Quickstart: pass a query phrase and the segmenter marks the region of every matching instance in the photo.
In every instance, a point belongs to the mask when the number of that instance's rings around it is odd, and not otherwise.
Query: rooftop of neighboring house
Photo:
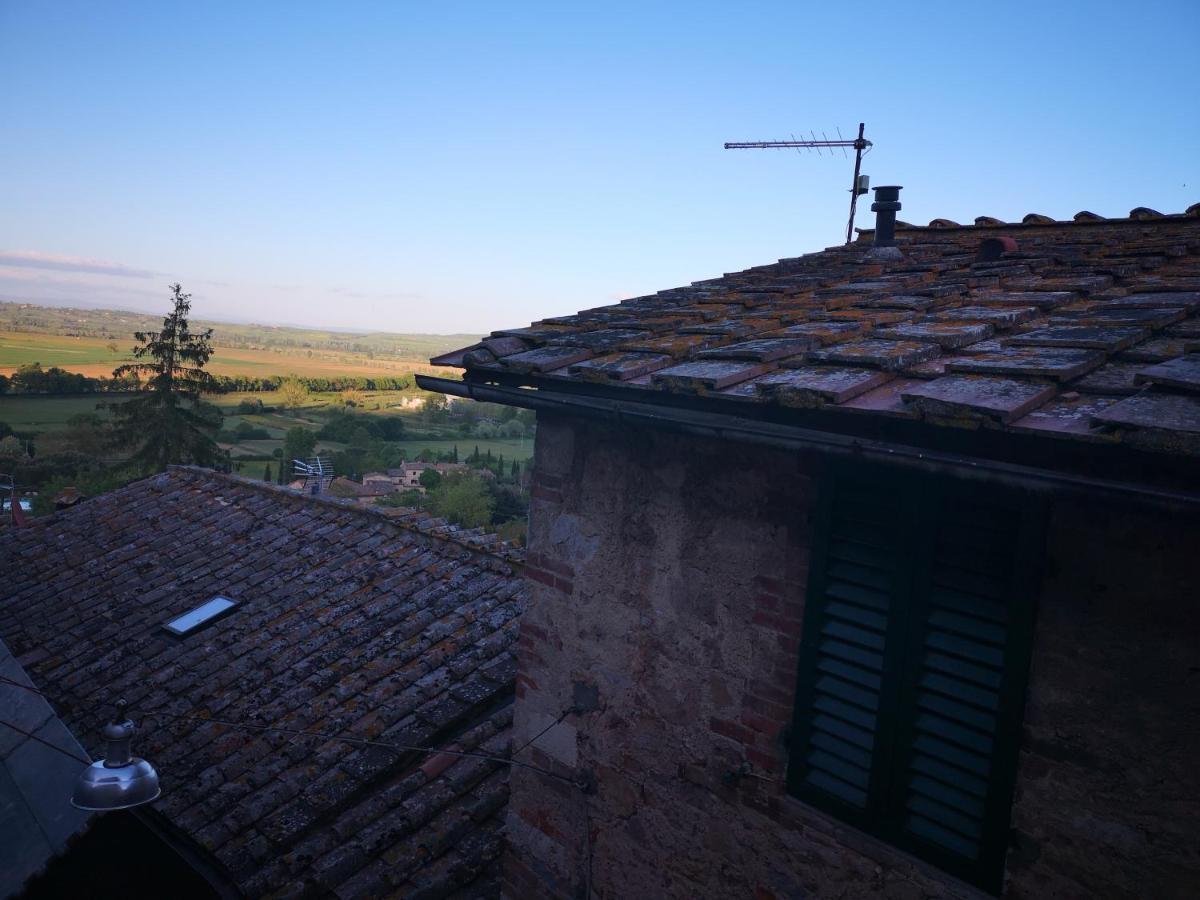
[[[514,552],[491,537],[414,514],[398,519],[329,498],[301,496],[275,486],[203,470],[177,467],[0,535],[0,560],[7,575],[0,601],[0,637],[73,734],[95,755],[103,755],[100,728],[119,697],[142,727],[133,749],[158,767],[164,794],[153,806],[200,848],[247,895],[300,894],[350,896],[493,895],[508,781],[505,763],[455,753],[508,756],[516,629],[525,595]],[[177,637],[163,627],[220,596],[237,602],[208,623]],[[351,744],[346,738],[379,741],[389,746]]]
[[[869,230],[854,243],[491,334],[476,345],[433,359],[434,364],[462,367],[465,381],[584,398],[604,398],[695,409],[863,435],[896,434],[920,444],[936,431],[951,445],[967,446],[967,431],[1006,448],[1028,439],[1051,450],[1101,454],[1111,446],[1175,457],[1200,455],[1200,207],[1199,203],[1174,216],[1139,207],[1120,220],[1082,212],[1067,222],[1033,214],[1014,224],[983,217],[966,226],[938,218],[923,228],[897,223],[895,259],[872,253]]]
[[[68,789],[82,768],[85,752],[43,697],[28,689],[33,684],[2,640],[0,643],[0,688],[0,717],[6,724],[0,727],[0,820],[3,824],[4,841],[0,841],[0,897],[19,895],[25,882],[44,868],[50,859],[66,849],[69,841],[88,824],[89,814],[71,807]]]
[[[394,492],[393,486],[388,478],[385,483],[378,480],[368,481],[365,476],[362,483],[357,482],[352,479],[341,476],[336,476],[331,480],[329,488],[335,495],[340,492],[347,496],[370,498],[384,496]]]

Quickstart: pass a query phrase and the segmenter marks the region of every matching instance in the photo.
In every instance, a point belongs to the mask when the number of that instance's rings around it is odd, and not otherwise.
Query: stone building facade
[[[1200,557],[1200,203],[1175,216],[1140,207],[1113,221],[1084,210],[1066,223],[1031,213],[1018,224],[982,217],[969,227],[942,219],[859,242],[504,331],[432,362],[464,369],[463,381],[419,378],[427,389],[539,411],[526,576],[532,590],[519,641],[514,746],[552,774],[516,768],[509,811],[504,889],[511,898],[744,897],[1190,897],[1200,882],[1197,674],[1200,669],[1200,619],[1194,609]]]
[[[984,892],[790,795],[786,779],[815,509],[823,463],[790,452],[649,430],[618,431],[580,418],[540,417],[528,568],[532,596],[520,637],[515,741],[519,745],[571,710],[535,744],[533,760],[586,782],[580,790],[529,770],[515,769],[508,824],[507,895],[514,898],[585,896],[586,880],[597,897],[972,897]],[[1200,829],[1196,675],[1200,662],[1200,618],[1194,606],[1198,523],[1063,500],[1046,509],[1045,551],[1003,882],[1006,897],[1192,896],[1200,877]]]

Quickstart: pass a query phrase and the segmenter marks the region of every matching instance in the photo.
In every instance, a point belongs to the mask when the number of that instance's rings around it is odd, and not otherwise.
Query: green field
[[[395,353],[269,346],[216,347],[207,369],[213,375],[264,377],[292,374],[305,377],[399,377],[412,372],[429,372],[428,356],[403,356]],[[87,336],[5,331],[0,328],[0,374],[10,375],[23,365],[39,363],[45,368],[55,367],[92,377],[110,377],[115,367],[132,362],[132,337],[115,340]],[[446,342],[438,346],[432,355],[446,349]]]
[[[411,440],[392,442],[396,446],[403,448],[407,458],[415,458],[423,448],[443,452],[450,451],[457,445],[461,461],[477,447],[480,453],[485,454],[490,450],[493,457],[504,456],[506,462],[515,459],[522,462],[533,457],[534,442],[532,438],[516,439],[479,439],[471,437],[453,440]]]
[[[84,413],[97,413],[102,416],[108,415],[96,409],[97,403],[110,399],[105,395],[70,396],[66,397],[38,395],[19,395],[15,396],[0,396],[0,420],[19,432],[39,432],[62,429],[71,417]],[[111,399],[120,399],[116,394]]]
[[[70,418],[81,413],[94,413],[106,418],[107,413],[96,408],[97,404],[110,401],[119,402],[128,395],[99,393],[69,396],[24,394],[18,395],[0,395],[0,419],[18,431],[46,431],[64,427]],[[240,420],[281,434],[288,428],[298,425],[318,429],[322,424],[321,412],[325,407],[343,402],[341,395],[332,393],[312,393],[308,402],[300,408],[267,413],[237,414],[236,409],[243,400],[258,400],[270,407],[278,401],[272,392],[216,394],[206,397],[206,401],[218,406],[226,416],[226,426],[233,429]],[[412,412],[398,408],[402,398],[417,396],[424,392],[408,392],[360,392],[363,412],[373,415],[411,416]]]
[[[478,447],[480,453],[524,462],[533,456],[533,438],[498,438],[454,437],[447,426],[431,426],[422,421],[416,411],[401,408],[399,400],[412,395],[393,392],[360,392],[361,410],[364,415],[398,416],[404,419],[408,430],[429,433],[429,437],[390,442],[403,450],[405,458],[413,459],[424,449],[447,453],[457,446],[461,460]],[[222,444],[234,458],[267,456],[282,447],[285,430],[298,425],[317,431],[322,425],[324,408],[343,402],[339,394],[312,394],[308,404],[293,410],[282,409],[272,412],[240,414],[236,412],[239,403],[247,399],[259,400],[269,406],[274,404],[274,394],[268,393],[232,393],[207,398],[225,413],[223,428],[231,431],[241,422],[266,429],[272,438]],[[61,430],[73,416],[88,413],[108,417],[107,411],[97,409],[97,403],[108,401],[119,402],[126,394],[78,396],[18,395],[0,397],[0,420],[21,434]],[[343,444],[323,440],[318,445],[318,451],[330,453],[346,449]]]
[[[14,368],[39,361],[44,367],[57,366],[74,372],[75,367],[100,363],[113,367],[129,360],[128,348],[115,354],[105,347],[106,342],[46,334],[0,333],[0,366]]]

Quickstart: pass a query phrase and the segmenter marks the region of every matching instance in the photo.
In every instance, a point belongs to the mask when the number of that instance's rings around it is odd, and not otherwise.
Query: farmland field
[[[71,417],[85,413],[97,413],[96,404],[108,399],[119,400],[121,395],[97,395],[66,396],[28,395],[0,396],[0,420],[18,431],[27,432],[40,432],[64,428]],[[100,411],[102,418],[107,414]]]
[[[94,413],[106,419],[107,411],[97,409],[97,403],[119,402],[132,395],[117,393],[98,393],[66,396],[36,394],[0,395],[0,420],[18,431],[43,431],[64,428],[71,417],[83,413]],[[297,425],[318,430],[323,423],[319,412],[331,404],[340,403],[341,395],[330,393],[311,393],[308,403],[296,409],[282,409],[269,413],[236,414],[240,402],[249,399],[271,405],[276,402],[274,393],[269,392],[216,394],[206,397],[206,401],[218,406],[225,415],[225,426],[233,428],[241,421],[276,432],[281,437],[284,430]],[[418,390],[412,392],[360,392],[365,411],[377,415],[404,415],[398,407],[399,399],[424,394]]]
[[[480,453],[524,462],[533,456],[532,437],[499,438],[455,437],[447,426],[427,425],[414,409],[404,409],[400,400],[421,396],[418,392],[360,392],[361,413],[372,416],[400,416],[411,430],[425,432],[429,436],[389,442],[403,451],[406,458],[415,458],[423,449],[449,453],[456,445],[461,458],[478,448]],[[209,397],[208,401],[220,407],[225,415],[223,426],[230,431],[242,422],[268,430],[270,439],[253,439],[221,445],[235,458],[268,456],[283,445],[283,436],[287,429],[299,425],[316,432],[324,422],[327,408],[340,405],[342,395],[329,393],[312,393],[307,404],[295,409],[279,409],[269,412],[237,413],[238,405],[245,400],[258,400],[269,406],[276,402],[273,392],[220,394]],[[108,401],[118,402],[130,395],[118,394],[91,394],[78,396],[16,395],[0,396],[0,421],[21,433],[46,432],[66,428],[69,418],[82,413],[91,413],[107,418],[107,411],[97,409],[97,403]],[[345,449],[345,444],[320,440],[317,450],[330,453]]]
[[[293,374],[306,377],[362,376],[397,376],[412,372],[434,372],[424,358],[373,357],[366,354],[343,351],[272,348],[240,348],[218,347],[206,369],[214,375],[241,375],[261,377]],[[109,377],[117,366],[134,361],[130,352],[133,340],[114,341],[101,338],[5,331],[0,331],[0,374],[10,375],[21,366],[37,362],[45,368],[53,366],[92,377]]]

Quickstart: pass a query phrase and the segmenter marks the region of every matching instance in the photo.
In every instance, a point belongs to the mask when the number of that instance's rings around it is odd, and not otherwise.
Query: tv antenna
[[[793,134],[790,141],[725,142],[724,149],[798,149],[806,149],[811,153],[814,148],[819,156],[823,147],[828,150],[832,156],[834,148],[840,148],[847,159],[846,148],[855,149],[855,158],[852,185],[850,192],[850,208],[846,239],[847,244],[852,242],[857,196],[868,193],[869,177],[860,174],[862,157],[873,147],[872,142],[864,138],[864,123],[859,123],[857,139],[849,140],[843,139],[838,129],[838,140],[831,140],[823,132],[821,140],[810,130],[811,139],[796,139]]]
[[[305,476],[304,491],[316,495],[320,494],[327,489],[334,476],[332,466],[320,457],[320,455],[306,460],[293,458],[294,474]]]

